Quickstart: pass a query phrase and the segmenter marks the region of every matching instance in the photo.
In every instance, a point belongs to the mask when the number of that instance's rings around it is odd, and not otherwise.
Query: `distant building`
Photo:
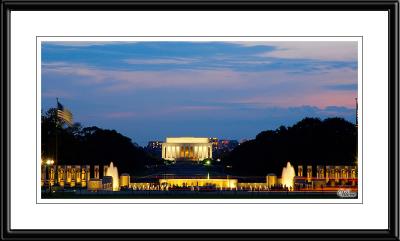
[[[188,137],[167,137],[165,142],[162,145],[162,158],[168,160],[188,160],[199,161],[203,160],[207,158],[212,158],[212,144],[208,138]]]
[[[210,138],[209,137],[209,142],[213,144],[212,145],[213,150],[219,149],[218,148],[218,138],[214,137]]]
[[[219,150],[231,151],[239,145],[239,142],[236,140],[219,140],[218,147]]]

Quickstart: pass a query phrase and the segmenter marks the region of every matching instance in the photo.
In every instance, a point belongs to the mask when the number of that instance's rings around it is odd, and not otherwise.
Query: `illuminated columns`
[[[178,137],[174,138],[167,138],[166,142],[162,143],[162,158],[167,160],[186,159],[195,161],[198,160],[202,160],[206,158],[212,158],[212,143],[210,143],[208,138],[184,137]]]

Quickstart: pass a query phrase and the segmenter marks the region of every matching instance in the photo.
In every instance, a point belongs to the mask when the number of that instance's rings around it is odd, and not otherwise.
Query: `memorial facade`
[[[208,138],[190,137],[167,137],[166,140],[162,145],[162,158],[166,160],[184,160],[201,161],[208,158],[212,158],[212,144]]]

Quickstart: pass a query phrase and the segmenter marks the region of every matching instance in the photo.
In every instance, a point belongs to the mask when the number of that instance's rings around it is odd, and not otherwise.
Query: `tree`
[[[91,127],[83,127],[79,122],[71,126],[67,126],[63,123],[57,120],[57,112],[54,107],[42,115],[42,130],[41,134],[42,140],[42,157],[54,159],[60,165],[108,165],[111,161],[117,166],[120,173],[125,172],[132,174],[144,170],[146,165],[150,164],[156,160],[145,152],[142,148],[132,143],[131,139],[121,134],[114,130],[106,130],[95,126]]]
[[[222,159],[224,165],[231,165],[233,174],[244,175],[264,175],[271,172],[280,175],[287,161],[290,161],[293,166],[304,165],[312,165],[314,173],[317,165],[355,165],[357,153],[357,129],[355,125],[341,118],[329,118],[322,121],[317,118],[305,118],[291,127],[287,127],[282,126],[275,130],[264,131],[258,134],[255,139],[246,142],[236,148]]]

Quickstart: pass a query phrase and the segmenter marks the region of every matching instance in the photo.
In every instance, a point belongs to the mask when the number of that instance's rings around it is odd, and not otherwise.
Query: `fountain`
[[[118,191],[119,189],[119,181],[118,170],[116,166],[115,168],[112,161],[107,169],[105,176],[111,176],[113,181],[113,191]]]
[[[282,173],[282,186],[286,186],[288,188],[293,189],[294,185],[295,170],[294,170],[293,166],[291,166],[290,162],[287,162],[287,166],[283,168]]]

